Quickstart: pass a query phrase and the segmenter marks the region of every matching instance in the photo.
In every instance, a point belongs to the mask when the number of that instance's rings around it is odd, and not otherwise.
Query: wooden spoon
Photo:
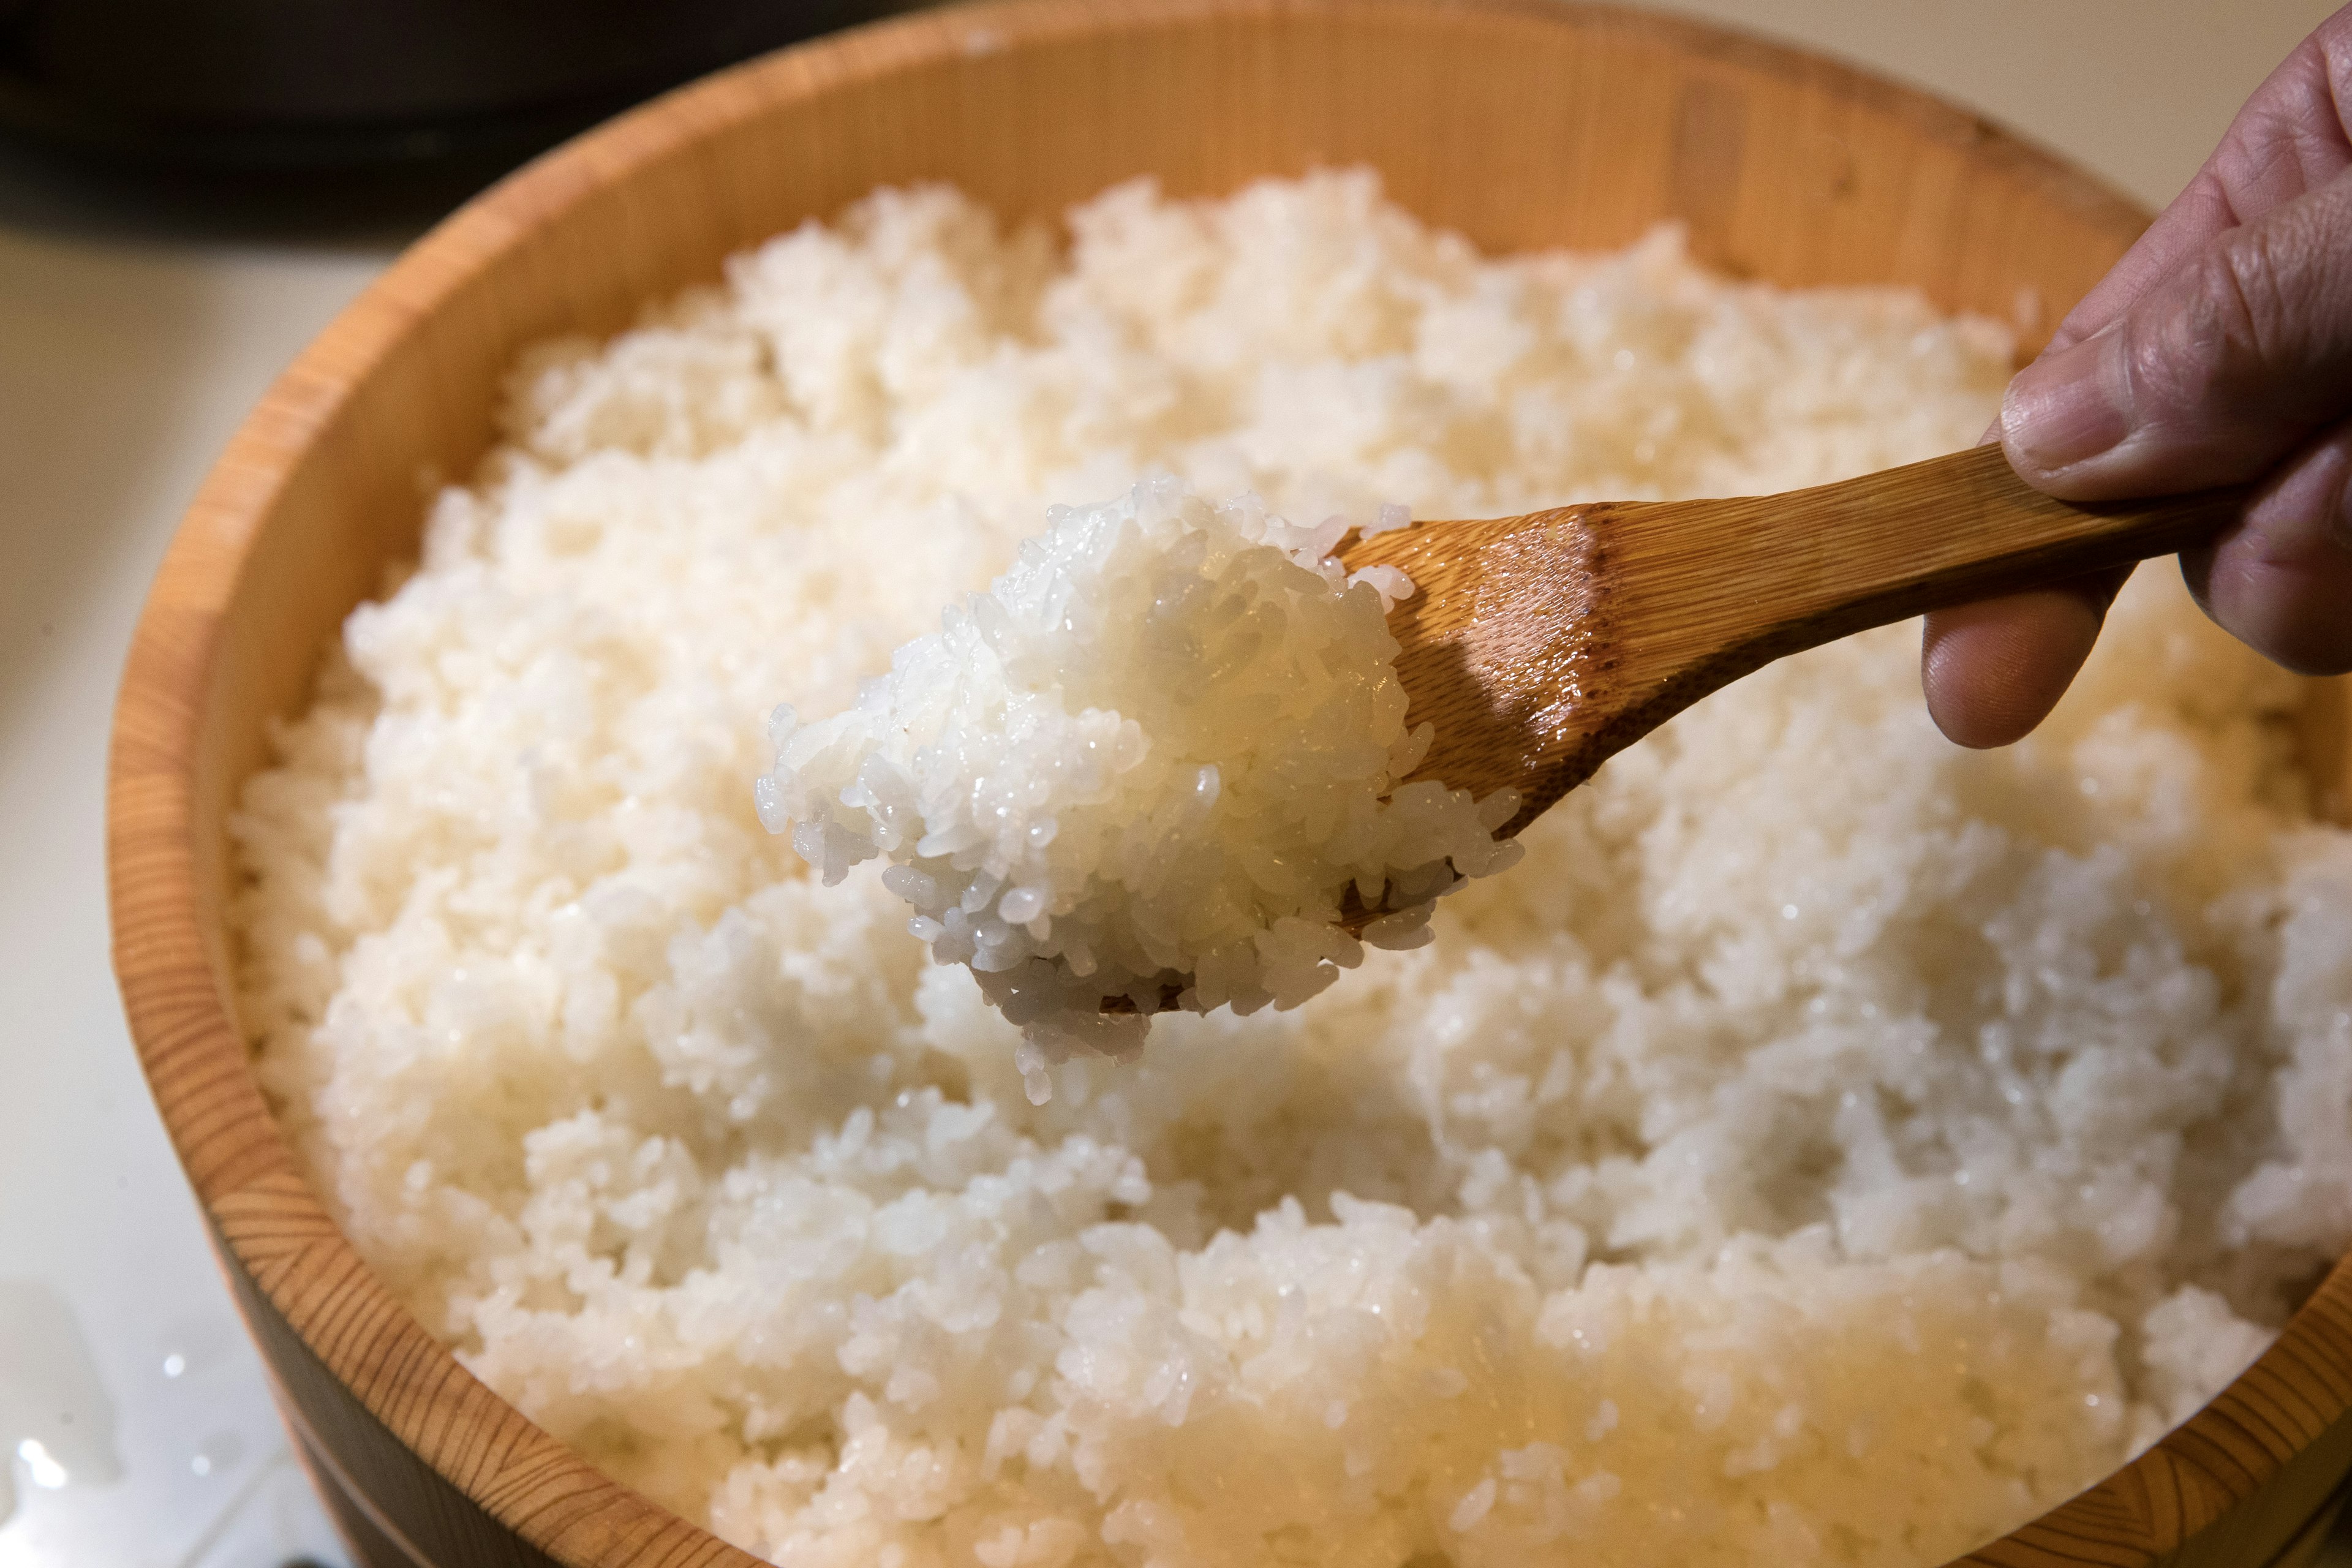
[[[1433,745],[1413,774],[1485,797],[1502,788],[1517,790],[1521,806],[1500,833],[1514,836],[1608,759],[1701,698],[1772,660],[1863,630],[1946,607],[2172,553],[2208,536],[2236,511],[2242,491],[2214,491],[2125,503],[2078,505],[2050,498],[2019,480],[1998,446],[1989,445],[1848,481],[1771,496],[1657,503],[1601,502],[1494,520],[1425,522],[1343,542],[1339,554],[1349,570],[1386,563],[1406,571],[1419,590],[1389,614],[1412,725],[1434,724]],[[1384,910],[1363,908],[1349,890],[1341,923],[1358,933]],[[1182,988],[1167,987],[1163,1010]]]
[[[2023,484],[1993,444],[1846,481],[1771,496],[1655,503],[1602,502],[1490,521],[1433,521],[1342,542],[1340,557],[1350,571],[1384,563],[1405,570],[1419,591],[1390,613],[1411,725],[1434,724],[1433,745],[1413,775],[1485,796],[1506,786],[1519,791],[1521,808],[1501,832],[1513,836],[1613,755],[1701,698],[1774,659],[1919,614],[2170,554],[2211,534],[2242,504],[2239,489],[2086,506],[2055,500]]]

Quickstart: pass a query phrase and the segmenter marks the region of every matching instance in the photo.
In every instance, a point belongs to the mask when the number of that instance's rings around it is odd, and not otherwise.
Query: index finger
[[[2188,184],[2102,280],[2064,317],[2043,353],[2057,352],[2107,327],[2189,255],[2225,230],[2243,224],[2326,183],[2352,163],[2352,126],[2347,126],[2347,108],[2352,105],[2352,4],[2316,27],[2265,79],[2239,111],[2220,144]]]

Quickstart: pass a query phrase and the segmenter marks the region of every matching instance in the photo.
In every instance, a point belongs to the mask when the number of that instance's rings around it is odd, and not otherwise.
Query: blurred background
[[[425,218],[526,157],[632,103],[725,64],[890,11],[894,0],[0,0],[0,132],[18,155],[20,178],[70,205],[100,185],[164,219],[306,223]]]
[[[114,683],[150,574],[212,458],[277,371],[422,229],[510,166],[626,104],[730,60],[899,7],[879,0],[0,0],[0,1568],[263,1568],[345,1562],[289,1453],[133,1058],[107,966],[101,846],[104,742]],[[2153,208],[2194,174],[2244,96],[2333,5],[2311,0],[1684,0],[1664,7],[1813,48],[1926,88],[2055,150]]]

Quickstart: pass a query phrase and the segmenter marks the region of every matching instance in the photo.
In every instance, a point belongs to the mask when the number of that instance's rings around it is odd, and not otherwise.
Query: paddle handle
[[[1814,489],[1657,509],[1658,529],[1644,528],[1646,509],[1626,509],[1612,541],[1612,575],[1644,602],[1620,611],[1677,627],[1676,640],[1694,655],[1704,643],[1760,654],[1756,662],[1932,610],[2121,567],[2201,542],[2240,512],[2245,492],[2232,489],[2112,503],[2077,504],[2047,496],[2020,480],[1998,446],[1986,446]]]

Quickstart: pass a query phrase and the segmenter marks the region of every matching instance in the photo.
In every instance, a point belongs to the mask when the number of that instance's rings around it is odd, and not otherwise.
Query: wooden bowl
[[[1176,194],[1226,192],[1250,177],[1339,163],[1377,166],[1396,201],[1493,250],[1624,245],[1661,218],[1681,220],[1704,261],[1788,285],[1890,280],[1919,286],[1940,305],[2013,320],[2030,348],[2142,230],[2143,212],[1967,114],[1832,64],[1700,26],[1611,10],[1417,0],[1026,0],[888,23],[733,69],[650,105],[548,156],[462,210],[408,253],[282,375],[223,456],[175,538],[137,630],[112,733],[109,837],[115,963],[145,1069],[299,1446],[358,1555],[369,1564],[749,1565],[753,1560],[602,1476],[467,1374],[372,1275],[309,1188],[256,1083],[233,1004],[225,814],[265,752],[265,721],[303,707],[325,638],[418,538],[425,477],[465,475],[488,445],[494,386],[520,346],[551,333],[617,330],[640,302],[715,277],[724,255],[888,182],[947,178],[1011,215],[1049,216],[1119,178],[1150,171]],[[1997,1564],[2273,1563],[2315,1544],[2352,1458],[2352,1271],[2339,1267],[2267,1354],[2199,1415],[2116,1476],[1968,1560]],[[2314,685],[2311,756],[2339,790],[2347,773],[2341,689]]]

